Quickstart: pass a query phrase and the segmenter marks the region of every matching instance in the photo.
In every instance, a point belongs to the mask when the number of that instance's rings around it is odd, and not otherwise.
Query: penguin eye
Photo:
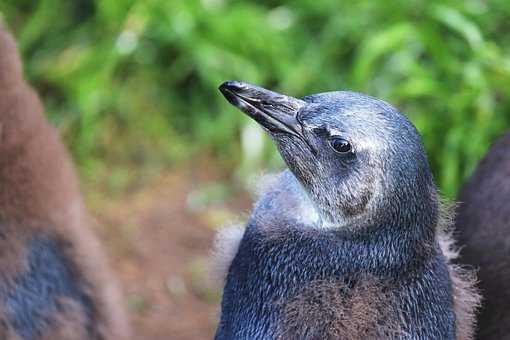
[[[337,137],[331,139],[330,142],[331,147],[333,148],[335,152],[342,154],[344,154],[352,152],[352,147],[350,143],[346,140],[342,138]]]

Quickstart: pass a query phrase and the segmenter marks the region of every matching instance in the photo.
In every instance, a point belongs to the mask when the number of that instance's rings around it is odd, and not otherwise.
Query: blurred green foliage
[[[228,105],[215,89],[226,79],[242,79],[297,96],[336,89],[352,89],[380,97],[394,104],[411,118],[423,135],[435,176],[444,194],[451,197],[493,140],[510,126],[510,2],[506,0],[420,0],[374,1],[302,0],[293,1],[165,0],[68,1],[58,0],[3,0],[0,9],[17,36],[24,61],[27,76],[43,96],[50,117],[62,130],[78,162],[87,174],[92,175],[106,162],[128,165],[169,165],[190,157],[212,155],[229,166],[249,162],[260,166],[260,159],[278,159],[271,147],[253,144],[253,138],[258,138],[247,119]],[[248,154],[243,162],[240,154]]]

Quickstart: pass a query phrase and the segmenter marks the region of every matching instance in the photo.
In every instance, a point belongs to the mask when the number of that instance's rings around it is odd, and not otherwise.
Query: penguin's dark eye
[[[342,138],[333,138],[329,141],[331,146],[337,153],[344,154],[352,152],[352,147],[350,143],[346,140]]]

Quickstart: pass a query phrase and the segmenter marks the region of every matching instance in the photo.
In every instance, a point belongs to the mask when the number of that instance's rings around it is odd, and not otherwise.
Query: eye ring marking
[[[329,143],[332,148],[336,153],[343,154],[347,154],[352,153],[354,152],[351,143],[345,139],[340,137],[332,137],[329,141]]]

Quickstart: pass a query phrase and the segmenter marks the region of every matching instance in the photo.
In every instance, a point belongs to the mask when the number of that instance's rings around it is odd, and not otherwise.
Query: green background
[[[44,0],[38,1],[3,0],[0,11],[18,39],[27,77],[43,97],[48,115],[61,131],[74,156],[85,179],[105,184],[113,190],[120,190],[144,177],[200,157],[210,159],[228,172],[243,174],[282,165],[267,137],[263,143],[252,143],[262,135],[246,118],[230,107],[217,91],[217,86],[226,79],[245,80],[296,96],[338,89],[349,89],[364,92],[391,102],[410,117],[423,135],[436,180],[445,196],[452,197],[491,143],[510,127],[510,2],[506,0],[474,1],[340,1],[336,0],[258,1],[197,0],[79,1]]]

